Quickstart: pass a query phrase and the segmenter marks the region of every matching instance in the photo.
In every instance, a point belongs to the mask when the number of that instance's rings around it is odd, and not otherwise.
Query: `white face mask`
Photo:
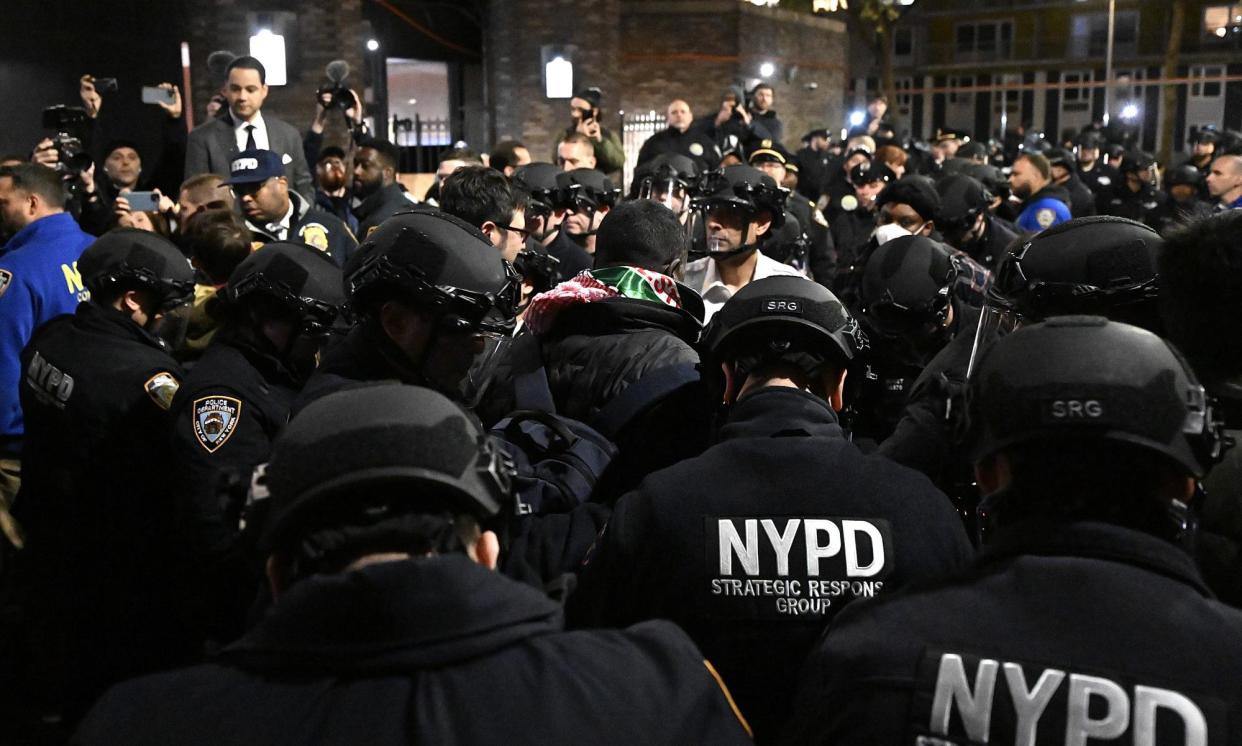
[[[877,227],[873,233],[878,245],[882,245],[894,239],[903,236],[912,234],[898,223],[888,223]]]

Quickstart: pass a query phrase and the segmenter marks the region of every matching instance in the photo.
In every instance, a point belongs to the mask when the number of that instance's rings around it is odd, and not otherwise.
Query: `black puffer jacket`
[[[694,347],[702,324],[688,311],[649,301],[619,297],[567,308],[559,313],[552,327],[540,339],[548,382],[558,413],[590,424],[611,401],[644,376],[670,366],[695,367],[700,359]],[[597,496],[607,499],[636,484],[647,473],[698,453],[706,446],[708,413],[700,385],[690,385],[666,397],[612,435],[620,453]]]

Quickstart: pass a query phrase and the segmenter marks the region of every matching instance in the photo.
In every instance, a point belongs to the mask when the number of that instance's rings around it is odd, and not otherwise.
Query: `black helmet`
[[[1139,171],[1151,169],[1156,165],[1156,159],[1149,153],[1142,151],[1127,151],[1124,156],[1123,161],[1119,169],[1121,173],[1138,173]]]
[[[959,233],[963,233],[971,228],[980,214],[986,212],[992,204],[994,196],[983,183],[977,179],[963,173],[956,173],[944,177],[937,182],[936,188],[940,198],[940,206],[935,218],[935,223],[938,229],[947,236]]]
[[[171,242],[155,233],[131,228],[121,228],[110,231],[90,245],[80,256],[77,266],[85,288],[100,299],[129,290],[144,290],[153,296],[156,313],[163,313],[189,302],[194,296],[194,276],[192,267],[182,252]]]
[[[1208,143],[1213,144],[1219,144],[1223,139],[1220,131],[1213,125],[1202,125],[1197,128],[1193,128],[1189,140],[1190,144]]]
[[[923,236],[900,236],[880,245],[868,259],[863,271],[859,295],[859,307],[869,328],[887,337],[900,337],[927,326],[943,327],[949,311],[953,286],[959,273],[958,265],[951,251],[942,244]]]
[[[707,173],[700,184],[699,195],[694,198],[694,209],[708,210],[725,205],[735,206],[752,215],[762,211],[768,211],[772,217],[772,228],[780,228],[785,216],[785,201],[789,191],[782,188],[768,175],[752,167],[744,165],[733,165]]]
[[[1020,324],[1040,321],[1052,316],[1079,314],[1096,314],[1150,328],[1158,328],[1158,291],[1157,256],[1164,241],[1157,232],[1142,223],[1110,215],[1078,218],[1053,227],[1014,245],[1000,260],[987,295],[987,303],[978,328],[971,364],[972,372],[983,347]]]
[[[331,330],[345,301],[341,271],[327,255],[306,245],[286,242],[275,242],[266,244],[243,260],[231,275],[223,295],[227,303],[241,305],[259,297],[269,298],[301,318],[303,332],[316,336],[325,334]]]
[[[1170,188],[1174,186],[1181,185],[1192,186],[1198,188],[1203,182],[1204,178],[1202,172],[1192,164],[1185,163],[1172,168],[1165,173],[1164,182],[1166,188]]]
[[[886,164],[869,160],[856,165],[850,171],[848,176],[851,184],[855,186],[860,186],[873,183],[882,182],[886,184],[896,179],[895,174]]]
[[[1098,132],[1092,131],[1087,131],[1081,133],[1075,137],[1073,142],[1076,150],[1087,149],[1091,149],[1098,150],[1103,147],[1104,141],[1102,137]]]
[[[703,335],[704,346],[715,363],[750,358],[758,362],[780,358],[799,364],[810,372],[828,362],[843,367],[860,351],[868,347],[868,342],[857,322],[834,295],[820,284],[796,276],[773,276],[750,282],[729,299],[714,315]]]
[[[364,316],[381,302],[397,296],[438,314],[449,327],[483,329],[507,333],[511,330],[520,291],[519,277],[477,228],[454,216],[432,209],[420,209],[399,213],[386,220],[370,234],[345,267],[345,290],[351,306]]]
[[[764,255],[783,263],[792,265],[805,259],[810,247],[810,240],[794,215],[787,215],[783,225],[775,231],[769,231],[762,245]]]
[[[402,513],[450,512],[485,519],[496,515],[511,502],[513,464],[470,415],[444,396],[426,388],[406,385],[378,384],[338,392],[313,402],[297,415],[276,440],[265,475],[271,502],[260,545],[266,552],[289,551],[311,532],[369,524]]]
[[[557,175],[557,183],[556,208],[593,213],[601,207],[611,207],[615,205],[620,195],[620,190],[602,173],[594,169],[582,168],[562,172]]]
[[[1068,149],[1057,147],[1051,147],[1044,154],[1051,166],[1059,166],[1072,171],[1076,168],[1076,163],[1072,153]]]
[[[1018,330],[990,347],[980,361],[967,389],[967,452],[974,463],[1012,446],[1039,440],[1060,441],[1076,437],[1126,443],[1153,451],[1175,462],[1188,474],[1201,476],[1218,460],[1224,447],[1223,424],[1214,415],[1204,390],[1180,354],[1168,343],[1149,331],[1096,316],[1062,316]]]
[[[689,208],[690,198],[699,178],[700,170],[693,160],[684,155],[662,153],[647,161],[635,169],[632,194],[639,199],[648,199],[664,205],[676,213],[684,212]]]
[[[563,171],[553,164],[544,162],[533,162],[516,168],[511,180],[512,186],[527,194],[529,198],[528,209],[535,207],[535,211],[545,215],[550,213],[556,206],[557,176]]]

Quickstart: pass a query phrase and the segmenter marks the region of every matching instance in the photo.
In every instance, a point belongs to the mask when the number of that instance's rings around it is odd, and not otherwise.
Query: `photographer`
[[[353,143],[361,142],[368,134],[363,119],[363,105],[355,90],[329,84],[320,88],[317,95],[318,104],[311,125],[303,137],[303,149],[307,164],[318,164],[323,149],[325,128],[329,126],[333,112],[341,112]]]
[[[564,130],[565,138],[574,133],[580,133],[592,141],[597,170],[607,174],[619,171],[624,167],[625,155],[619,136],[600,124],[600,106],[602,94],[598,88],[589,88],[579,93],[570,100],[572,124]],[[553,152],[554,160],[558,154]]]
[[[752,115],[746,106],[744,93],[740,86],[731,86],[723,93],[718,111],[714,114],[707,114],[695,120],[690,130],[702,133],[713,140],[721,152],[736,151],[751,138]]]

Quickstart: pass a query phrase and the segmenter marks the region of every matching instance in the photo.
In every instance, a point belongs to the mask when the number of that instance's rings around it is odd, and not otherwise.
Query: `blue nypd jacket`
[[[56,316],[73,312],[79,302],[89,297],[77,268],[77,260],[85,248],[94,241],[94,237],[82,231],[70,213],[58,213],[37,220],[16,233],[0,251],[0,454],[18,455],[23,422],[19,399],[20,355],[36,328]]]
[[[1041,190],[1030,198],[1025,204],[1016,222],[1017,226],[1027,232],[1037,232],[1072,219],[1071,211],[1065,200],[1052,195],[1065,192],[1051,185]]]

